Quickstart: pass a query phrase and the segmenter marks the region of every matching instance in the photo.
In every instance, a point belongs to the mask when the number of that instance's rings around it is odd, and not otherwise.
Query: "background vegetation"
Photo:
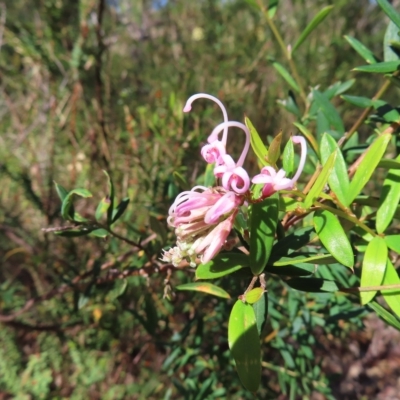
[[[166,222],[167,210],[180,189],[172,174],[177,170],[192,186],[200,172],[199,147],[220,117],[212,105],[199,102],[189,117],[182,113],[183,104],[192,93],[201,92],[216,94],[226,105],[232,119],[242,121],[245,113],[264,139],[282,130],[287,137],[294,132],[293,117],[276,101],[286,97],[290,88],[274,69],[273,60],[285,61],[255,1],[171,0],[167,2],[116,0],[16,0],[0,3],[0,298],[0,398],[34,399],[61,398],[82,399],[158,399],[253,398],[239,383],[226,341],[227,318],[233,303],[190,292],[174,292],[175,285],[193,280],[193,269],[175,271],[156,262],[162,248],[175,242]],[[359,398],[378,394],[386,387],[363,377],[344,387],[349,362],[347,356],[336,359],[337,367],[326,361],[338,354],[349,354],[349,345],[356,346],[354,359],[367,352],[371,337],[363,331],[369,308],[357,306],[358,299],[341,295],[307,294],[295,291],[272,278],[268,281],[269,317],[263,340],[263,376],[260,398]],[[295,41],[309,21],[324,5],[335,4],[331,13],[296,54],[296,64],[304,87],[328,87],[335,82],[349,80],[355,76],[351,69],[363,62],[342,36],[353,35],[383,59],[381,43],[389,20],[373,2],[362,1],[282,0],[274,19],[288,44]],[[50,228],[64,226],[54,181],[68,189],[84,187],[96,195],[77,202],[77,210],[84,217],[94,216],[98,202],[107,194],[107,181],[102,170],[110,172],[118,199],[130,198],[129,206],[108,238],[96,237],[67,238],[54,235]],[[381,82],[368,76],[357,76],[357,95],[373,96]],[[352,125],[360,114],[340,99],[336,105],[347,127]],[[244,292],[239,279],[226,278],[221,285],[238,294]],[[388,100],[395,98],[395,88],[385,94]],[[362,138],[367,128],[362,126],[358,131]],[[390,383],[395,370],[385,378]]]

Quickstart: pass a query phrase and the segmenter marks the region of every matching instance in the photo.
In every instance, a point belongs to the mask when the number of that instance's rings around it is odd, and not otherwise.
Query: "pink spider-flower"
[[[181,193],[177,198],[169,210],[168,224],[175,228],[175,232],[177,237],[177,246],[169,250],[164,252],[162,261],[170,262],[176,266],[184,259],[189,259],[191,266],[196,266],[196,260],[199,255],[203,263],[210,261],[224,246],[227,238],[232,229],[235,218],[239,208],[244,200],[242,196],[239,196],[220,187],[212,188],[208,188],[201,186],[196,186],[192,190]]]
[[[306,158],[307,149],[306,142],[304,138],[300,136],[294,136],[291,138],[294,143],[301,145],[301,154],[299,166],[297,171],[295,175],[292,179],[286,178],[286,172],[282,169],[276,172],[274,168],[270,166],[263,167],[260,174],[253,177],[252,182],[256,184],[264,184],[262,191],[262,197],[265,198],[270,196],[277,191],[282,190],[292,190],[301,174],[305,164]]]
[[[247,127],[239,122],[229,121],[220,124],[214,129],[209,137],[210,140],[214,141],[218,140],[219,133],[229,127],[237,127],[243,130],[246,135],[246,141],[241,155],[238,161],[235,163],[231,156],[227,154],[221,156],[219,164],[214,169],[214,175],[222,180],[222,186],[227,190],[231,190],[239,194],[243,194],[247,192],[250,186],[250,179],[247,172],[243,167],[244,161],[249,149],[250,143],[250,133]]]
[[[227,125],[224,129],[222,140],[217,139],[211,139],[211,136],[209,137],[207,145],[202,147],[201,154],[207,163],[215,163],[219,165],[221,161],[221,157],[226,154],[226,146],[228,130]],[[211,95],[203,93],[199,93],[190,97],[187,101],[183,109],[183,112],[190,112],[192,103],[196,100],[202,98],[208,99],[214,101],[220,108],[223,114],[224,122],[228,122],[228,117],[227,112],[222,102],[217,98]]]

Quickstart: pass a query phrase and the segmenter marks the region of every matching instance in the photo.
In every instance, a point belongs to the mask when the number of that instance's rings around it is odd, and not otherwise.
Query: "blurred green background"
[[[97,203],[107,191],[103,168],[113,177],[118,199],[129,197],[131,202],[116,230],[135,241],[142,239],[157,259],[162,248],[175,242],[166,222],[167,210],[180,189],[172,175],[177,170],[191,186],[204,169],[198,150],[214,126],[222,120],[218,110],[208,102],[196,102],[189,117],[181,112],[187,98],[198,91],[217,95],[227,107],[231,119],[241,121],[248,115],[262,137],[294,133],[293,118],[276,101],[287,96],[289,88],[271,65],[271,59],[285,62],[262,16],[252,0],[166,0],[17,0],[0,2],[0,307],[0,399],[158,399],[255,398],[242,388],[229,355],[226,332],[231,303],[200,294],[181,292],[163,299],[165,271],[154,268],[145,269],[145,254],[114,238],[62,238],[41,229],[62,226],[54,181],[69,189],[82,186],[95,194],[93,199],[82,199],[77,205],[82,216],[94,214]],[[329,365],[332,354],[346,354],[350,342],[362,349],[362,339],[355,334],[363,327],[364,308],[354,309],[354,303],[343,295],[312,295],[291,291],[271,279],[269,283],[270,318],[264,340],[263,377],[260,398],[280,399],[293,398],[360,398],[376,394],[376,383],[370,382],[346,389],[341,384],[348,359],[339,357],[337,370]],[[387,19],[372,1],[281,0],[274,20],[288,44],[295,41],[312,17],[325,5],[334,4],[334,10],[296,54],[295,61],[305,87],[328,85],[355,77],[351,69],[361,61],[342,36],[355,36],[379,56]],[[380,82],[359,75],[356,94],[372,96]],[[347,104],[336,103],[347,127],[359,117]],[[193,280],[193,270],[172,272],[171,285]],[[236,293],[243,289],[237,276],[222,283]],[[339,317],[350,310],[354,314]]]

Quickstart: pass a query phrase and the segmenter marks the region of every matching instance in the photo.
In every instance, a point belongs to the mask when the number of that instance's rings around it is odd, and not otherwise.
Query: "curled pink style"
[[[221,101],[217,98],[211,95],[204,93],[199,93],[190,97],[187,101],[183,109],[183,112],[190,112],[192,103],[196,100],[202,98],[208,99],[214,101],[220,108],[223,114],[224,122],[228,122],[228,115],[226,109]],[[228,131],[228,127],[225,127],[222,142],[225,147],[226,145]]]

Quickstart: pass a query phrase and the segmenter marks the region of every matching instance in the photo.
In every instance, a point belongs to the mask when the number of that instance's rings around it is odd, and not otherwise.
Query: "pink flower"
[[[170,262],[176,266],[185,258],[189,259],[192,266],[196,266],[196,258],[200,256],[203,263],[212,259],[222,248],[232,228],[236,215],[241,204],[243,204],[244,198],[232,192],[227,191],[221,187],[213,188],[206,188],[202,186],[196,186],[192,190],[181,193],[176,199],[174,203],[169,210],[168,224],[175,228],[175,232],[177,237],[177,246],[169,250],[164,252],[162,260]]]
[[[286,178],[286,172],[282,169],[276,172],[274,168],[270,166],[263,167],[260,174],[253,177],[252,182],[256,184],[264,184],[262,191],[262,197],[265,198],[270,196],[277,191],[282,190],[291,190],[294,188],[295,184],[300,176],[305,164],[306,158],[307,149],[306,142],[304,138],[300,136],[294,136],[291,138],[293,142],[301,145],[301,154],[299,166],[297,171],[295,175],[292,179]]]

